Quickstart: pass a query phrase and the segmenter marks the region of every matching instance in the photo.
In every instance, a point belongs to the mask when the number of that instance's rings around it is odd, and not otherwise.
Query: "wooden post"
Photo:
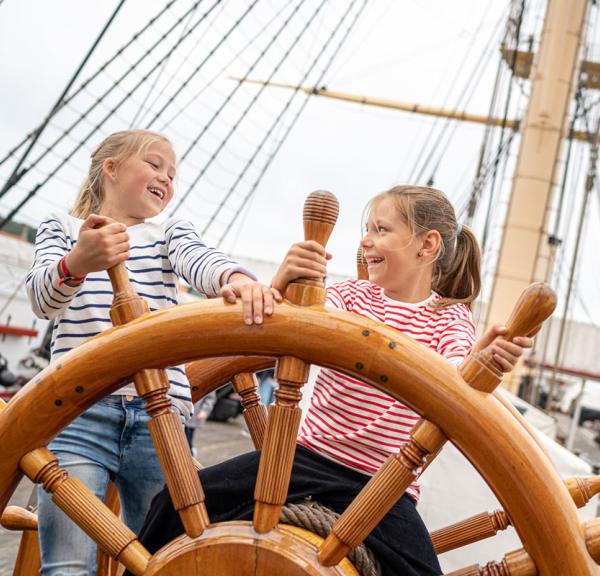
[[[120,562],[135,574],[141,574],[145,571],[150,555],[138,541],[135,534],[126,526],[76,477],[70,477],[66,471],[58,466],[57,458],[46,448],[40,448],[26,454],[20,461],[20,466],[23,471],[33,482],[42,484],[44,489],[51,494],[53,502],[60,508],[97,543],[109,554]]]

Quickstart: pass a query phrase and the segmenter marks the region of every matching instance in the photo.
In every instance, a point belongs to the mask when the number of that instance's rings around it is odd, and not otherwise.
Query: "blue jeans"
[[[114,481],[119,491],[123,520],[137,534],[141,527],[152,498],[164,486],[164,479],[147,426],[149,418],[144,409],[142,399],[115,395],[104,398],[70,424],[50,443],[49,448],[59,459],[59,464],[67,470],[70,475],[78,477],[97,497],[103,500],[109,480]],[[96,544],[52,502],[51,496],[38,485],[38,503],[39,533],[42,561],[41,574],[55,576],[69,575],[92,576],[96,574]]]

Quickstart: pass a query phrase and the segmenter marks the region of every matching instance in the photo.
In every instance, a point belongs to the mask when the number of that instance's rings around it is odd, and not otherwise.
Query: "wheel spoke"
[[[266,428],[267,414],[266,407],[261,403],[255,378],[252,373],[244,372],[234,376],[232,380],[235,391],[240,397],[241,403],[244,409],[243,414],[254,445],[255,449],[261,450],[263,443]]]
[[[253,521],[256,532],[265,533],[277,525],[282,507],[286,500],[301,417],[299,405],[301,398],[301,388],[308,378],[309,372],[309,364],[291,356],[279,358],[275,374],[279,387],[275,394],[275,405],[270,406],[266,434],[260,460],[255,493],[256,504]],[[336,222],[339,210],[338,201],[334,195],[325,191],[317,191],[310,194],[305,201],[303,213],[305,240],[313,240],[325,247]],[[299,279],[286,286],[285,299],[299,306],[325,306],[325,289],[323,279]]]
[[[260,460],[254,497],[256,502],[253,522],[257,532],[264,533],[276,526],[279,520],[281,508],[286,501],[301,417],[301,411],[299,404],[301,397],[300,387],[308,380],[309,364],[292,357],[284,357],[279,360],[276,370],[276,377],[279,387],[275,394],[276,403],[270,406],[265,438]]]
[[[146,411],[151,418],[148,426],[174,507],[178,512],[187,535],[191,537],[198,537],[209,523],[204,494],[193,458],[178,413],[173,410],[171,401],[168,395],[169,381],[164,370],[152,369],[144,369],[134,375],[134,381],[137,393],[144,399]],[[148,311],[148,305],[137,294],[132,287],[124,264],[119,264],[108,271],[114,294],[110,315],[114,325],[123,325],[139,317]]]
[[[492,537],[512,524],[511,519],[504,510],[495,510],[474,515],[461,521],[435,531],[430,534],[436,553],[440,554]],[[594,496],[600,492],[600,475],[591,477],[574,477],[565,480],[565,484],[574,502],[578,508],[584,507]]]
[[[127,567],[133,574],[143,574],[147,566],[150,554],[139,542],[135,534],[76,477],[69,476],[66,470],[59,467],[57,458],[46,448],[39,448],[28,453],[20,460],[20,466],[23,471],[33,482],[42,484],[44,489],[52,495],[52,501],[104,550],[112,557]]]
[[[474,565],[446,574],[445,576],[537,576],[538,572],[537,568],[532,560],[524,549],[519,550],[508,554],[499,562],[490,562],[484,566]]]

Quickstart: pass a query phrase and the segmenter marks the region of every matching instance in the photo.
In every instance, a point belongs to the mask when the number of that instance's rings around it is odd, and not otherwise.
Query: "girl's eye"
[[[158,164],[155,164],[157,163],[151,161],[147,161],[147,163],[153,167],[154,169],[158,169]]]
[[[387,231],[387,228],[386,228],[382,226],[378,226],[377,228],[377,232],[379,233]]]

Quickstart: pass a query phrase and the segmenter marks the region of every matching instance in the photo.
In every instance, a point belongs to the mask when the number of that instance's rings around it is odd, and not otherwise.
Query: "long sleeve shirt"
[[[59,283],[58,263],[76,244],[82,220],[66,214],[56,214],[47,218],[40,224],[37,235],[34,261],[26,280],[28,295],[35,314],[41,318],[54,319],[51,354],[54,360],[93,336],[112,326],[109,314],[113,296],[110,280],[106,271],[94,272],[87,275],[84,282],[76,286]],[[178,304],[178,278],[182,278],[198,291],[208,296],[218,296],[222,275],[225,282],[234,270],[253,276],[218,251],[205,245],[190,222],[172,218],[161,224],[148,222],[128,227],[130,255],[125,264],[133,287],[141,298],[147,301],[152,311]],[[172,367],[166,370],[170,385],[169,394],[175,405],[188,418],[192,409],[191,396],[187,379],[183,367]],[[115,394],[136,395],[134,384],[128,383]]]

